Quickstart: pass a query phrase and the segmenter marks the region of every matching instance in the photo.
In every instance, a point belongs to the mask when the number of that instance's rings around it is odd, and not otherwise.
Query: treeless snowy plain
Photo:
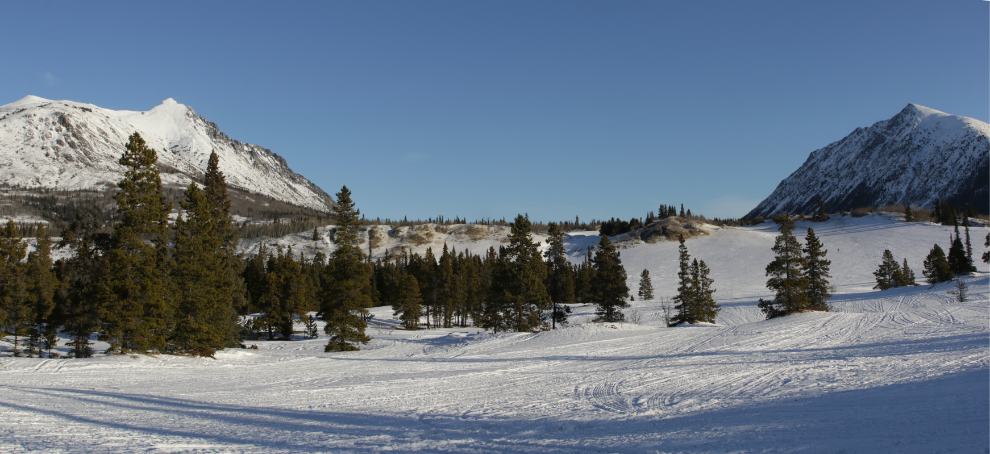
[[[833,312],[800,314],[766,322],[756,307],[758,298],[768,296],[763,269],[771,259],[775,225],[722,229],[687,242],[690,253],[710,264],[722,311],[715,325],[664,328],[658,301],[636,302],[626,313],[640,323],[592,324],[593,306],[576,306],[570,327],[550,332],[489,334],[475,328],[401,331],[388,308],[376,308],[369,332],[375,339],[360,352],[323,354],[324,339],[289,342],[258,342],[259,350],[226,350],[216,360],[163,355],[101,356],[90,359],[38,359],[3,357],[0,372],[0,452],[467,452],[756,452],[985,453],[990,451],[990,309],[986,266],[969,279],[970,301],[956,303],[949,284],[875,291],[872,273],[888,247],[899,261],[906,257],[921,281],[921,262],[934,242],[947,249],[950,228],[923,223],[906,224],[878,214],[863,218],[842,217],[825,223],[799,223],[797,233],[813,226],[829,251],[837,293]],[[674,296],[677,243],[632,244],[621,252],[633,294],[642,268],[650,269],[658,296]],[[573,260],[597,238],[591,233],[568,238]],[[987,228],[972,228],[974,255],[980,256]]]

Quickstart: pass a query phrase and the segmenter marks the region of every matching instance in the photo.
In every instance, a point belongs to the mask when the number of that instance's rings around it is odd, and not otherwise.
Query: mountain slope
[[[990,125],[976,119],[948,114],[922,106],[910,104],[891,119],[878,122],[868,128],[858,128],[845,138],[813,152],[801,167],[780,183],[774,192],[749,213],[748,217],[769,216],[779,213],[810,213],[817,209],[818,200],[822,200],[829,211],[848,210],[858,207],[897,204],[932,206],[937,198],[963,206],[971,204],[980,212],[987,213],[990,194]]]
[[[306,178],[292,171],[282,157],[259,146],[240,142],[219,131],[217,125],[200,116],[191,108],[169,99],[147,112],[116,111],[70,101],[56,101],[30,96],[0,107],[0,184],[34,188],[38,187],[67,190],[112,188],[123,176],[124,168],[117,163],[129,136],[138,131],[149,145],[158,151],[163,184],[184,186],[205,172],[210,152],[216,150],[223,171],[230,186],[285,202],[326,212],[333,204],[331,197]]]

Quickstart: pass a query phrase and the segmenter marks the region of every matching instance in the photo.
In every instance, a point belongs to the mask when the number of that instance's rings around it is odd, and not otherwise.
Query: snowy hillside
[[[780,183],[776,190],[747,215],[768,217],[779,213],[813,213],[819,200],[824,201],[827,211],[850,210],[858,207],[903,204],[931,207],[938,198],[964,207],[970,203],[981,212],[987,212],[990,198],[990,125],[976,119],[948,114],[922,106],[910,104],[893,118],[878,122],[868,128],[858,128],[845,138],[813,152],[801,167]]]
[[[920,277],[922,258],[936,241],[944,247],[951,228],[924,223],[904,223],[880,214],[861,218],[839,217],[824,223],[798,223],[797,234],[812,226],[829,252],[836,290],[832,313],[805,313],[766,322],[756,308],[757,299],[766,295],[764,271],[776,231],[773,224],[723,229],[686,241],[690,254],[709,263],[722,310],[715,325],[664,328],[658,301],[635,302],[626,314],[639,323],[594,324],[593,307],[575,306],[570,327],[551,332],[487,334],[476,328],[399,331],[388,307],[376,308],[368,333],[375,338],[359,353],[322,353],[327,339],[257,342],[258,350],[225,350],[212,359],[167,356],[119,356],[69,360],[4,357],[0,375],[0,452],[381,452],[788,452],[930,453],[935,452],[987,452],[990,447],[990,298],[990,273],[982,263],[978,274],[968,279],[971,301],[955,302],[947,284],[875,291],[872,275],[885,248],[907,261]],[[630,276],[649,268],[658,295],[674,295],[677,242],[628,243],[620,254]],[[469,240],[466,232],[437,233],[416,247],[460,241],[458,249],[482,250],[500,241],[501,233],[493,231]],[[572,261],[597,237],[589,232],[568,237]],[[982,253],[987,227],[972,228],[974,254]],[[398,233],[389,242],[412,237]]]
[[[206,168],[211,151],[216,151],[229,186],[270,197],[280,201],[327,212],[333,203],[329,195],[305,178],[293,172],[282,157],[261,147],[236,141],[219,131],[217,125],[196,114],[193,109],[170,99],[146,112],[114,111],[87,104],[68,101],[55,101],[30,96],[0,107],[0,184],[72,190],[112,187],[122,178],[124,170],[117,162],[130,135],[138,131],[149,145],[158,151],[163,183],[186,186],[192,177],[201,176]]]

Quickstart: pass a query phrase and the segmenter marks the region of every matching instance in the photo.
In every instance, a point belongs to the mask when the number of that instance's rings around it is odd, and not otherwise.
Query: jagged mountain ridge
[[[32,188],[48,188],[64,190],[112,189],[123,176],[125,168],[117,163],[131,134],[136,131],[158,152],[163,184],[184,186],[205,172],[210,153],[215,150],[219,157],[220,169],[231,187],[299,206],[325,212],[330,210],[334,202],[328,194],[304,177],[292,171],[282,157],[262,147],[234,140],[219,130],[216,124],[197,114],[193,109],[170,98],[147,112],[116,111],[71,101],[55,101],[30,96],[0,107],[0,184]]]
[[[746,217],[769,216],[779,213],[813,213],[818,207],[818,201],[822,199],[828,211],[849,210],[857,207],[901,204],[931,207],[939,199],[964,207],[971,204],[977,211],[987,213],[990,206],[990,125],[976,119],[949,114],[915,104],[910,104],[891,119],[878,122],[868,128],[858,128],[843,139],[813,152],[802,166],[780,183],[774,192],[749,213]]]

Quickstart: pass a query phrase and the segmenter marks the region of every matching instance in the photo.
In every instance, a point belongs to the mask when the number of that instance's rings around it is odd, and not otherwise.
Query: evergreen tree
[[[130,137],[119,163],[127,168],[124,179],[117,184],[122,191],[115,195],[121,220],[114,228],[109,259],[110,268],[103,306],[100,312],[103,329],[101,339],[110,343],[109,352],[145,352],[149,350],[162,350],[166,348],[166,339],[172,328],[173,307],[172,292],[167,278],[170,265],[168,229],[168,218],[171,208],[163,193],[157,163],[157,152],[149,147],[137,132]]]
[[[877,284],[874,288],[882,291],[891,288],[898,287],[904,279],[903,272],[888,248],[882,255],[882,261],[878,268],[874,273]]]
[[[772,249],[775,253],[775,258],[766,268],[766,275],[770,277],[767,282],[768,289],[775,291],[776,295],[773,300],[766,300],[760,299],[758,306],[768,318],[782,316],[810,309],[810,300],[807,293],[808,280],[804,273],[808,263],[802,254],[802,249],[797,239],[793,236],[794,222],[788,215],[784,214],[774,219],[778,226],[780,233],[775,240],[775,244]]]
[[[359,350],[357,343],[366,344],[370,339],[364,332],[367,325],[363,318],[367,313],[367,308],[372,307],[371,268],[365,261],[358,241],[359,217],[360,213],[351,199],[351,193],[345,185],[336,195],[337,203],[332,210],[338,222],[334,239],[336,247],[332,254],[324,275],[320,314],[326,322],[324,331],[331,337],[324,351],[344,351]]]
[[[397,301],[393,306],[394,310],[394,315],[398,316],[402,322],[403,327],[408,330],[417,330],[422,312],[421,300],[418,282],[414,276],[407,274],[401,277],[399,281],[399,295]]]
[[[818,208],[813,218],[814,221],[821,222],[828,220],[830,217],[826,211],[824,203],[820,198],[818,201]]]
[[[808,284],[807,291],[810,310],[823,311],[828,311],[828,301],[832,296],[829,289],[830,267],[831,262],[826,259],[827,252],[813,230],[808,228],[805,245],[803,249],[806,264],[804,272]]]
[[[965,250],[962,242],[960,239],[957,227],[955,238],[952,240],[947,259],[950,268],[955,275],[960,275],[969,274],[971,265],[967,263]]]
[[[990,251],[989,251],[982,253],[982,261],[985,263],[990,263]],[[990,233],[988,233],[985,240],[985,247],[990,247]]]
[[[691,266],[691,279],[696,289],[694,293],[695,299],[692,303],[693,309],[691,313],[698,317],[694,323],[699,322],[715,323],[716,316],[720,310],[720,306],[714,300],[713,295],[716,290],[711,287],[714,281],[709,277],[710,271],[703,260],[694,259]]]
[[[455,304],[456,288],[456,281],[453,268],[453,256],[448,249],[445,242],[439,262],[437,263],[436,286],[436,307],[434,313],[434,325],[439,327],[452,328],[452,317]]]
[[[571,309],[567,305],[575,303],[575,289],[573,273],[566,258],[566,250],[564,246],[564,233],[556,223],[550,223],[548,227],[548,249],[544,254],[546,258],[548,271],[546,286],[553,305],[551,313],[551,327],[555,328],[557,323],[566,324],[568,314]]]
[[[42,224],[38,228],[36,235],[36,249],[28,255],[27,262],[23,264],[25,270],[27,302],[33,317],[29,339],[29,349],[40,357],[46,337],[50,338],[57,333],[58,323],[50,318],[54,308],[54,294],[58,285],[57,279],[52,269],[53,265],[50,254],[51,250],[51,240],[48,235],[46,227]]]
[[[905,222],[914,222],[914,216],[910,205],[905,206]]]
[[[977,271],[977,268],[975,267],[972,255],[972,247],[970,238],[969,225],[970,227],[969,217],[964,217],[965,237],[965,267],[968,273],[973,273]]]
[[[71,249],[74,253],[71,257],[59,260],[55,265],[55,272],[60,284],[55,293],[55,306],[48,329],[61,325],[71,339],[69,343],[72,347],[71,356],[78,358],[90,357],[93,353],[90,338],[91,334],[99,328],[99,314],[109,272],[109,264],[107,259],[111,245],[110,235],[100,232],[103,222],[96,208],[79,212],[68,228],[62,231],[59,247]]]
[[[691,261],[685,242],[683,235],[679,237],[679,263],[677,295],[673,299],[675,304],[674,307],[678,314],[674,317],[673,325],[685,323],[693,323],[698,320],[698,316],[695,312],[696,307],[694,303],[698,300],[697,295],[697,283],[693,281],[691,274]]]
[[[538,249],[538,245],[531,240],[532,225],[528,218],[519,214],[510,225],[509,243],[505,253],[509,268],[507,285],[509,289],[507,296],[508,317],[513,329],[518,332],[528,332],[546,329],[545,311],[551,308],[551,300],[544,283],[547,273],[547,268]]]
[[[226,328],[225,347],[237,347],[240,343],[238,317],[238,310],[247,310],[246,286],[242,276],[242,269],[245,263],[237,254],[238,236],[230,211],[231,203],[229,199],[224,173],[219,170],[219,158],[214,150],[209,158],[203,191],[214,227],[213,235],[219,243],[219,249],[216,253],[220,256],[221,266],[226,278],[219,289],[220,295],[229,307],[217,313],[216,324],[226,323]],[[230,318],[224,322],[219,319],[225,315]]]
[[[626,272],[621,263],[620,254],[607,236],[602,235],[593,262],[596,272],[593,284],[597,292],[596,314],[602,322],[623,322],[625,318],[621,310],[630,306],[624,299],[629,297],[626,281],[627,277]]]
[[[19,356],[20,338],[28,336],[33,318],[32,306],[28,298],[28,291],[25,279],[25,270],[21,263],[25,255],[27,246],[22,240],[20,233],[12,221],[8,221],[4,228],[0,232],[0,319],[9,334],[13,336],[14,356]]]
[[[481,326],[486,329],[491,329],[495,333],[509,330],[511,321],[510,308],[512,299],[511,288],[512,276],[510,264],[504,247],[500,247],[498,253],[491,247],[488,251],[486,257],[486,266],[489,279],[488,292],[485,305],[481,317]]]
[[[954,276],[945,255],[944,251],[936,244],[927,256],[924,262],[924,267],[923,274],[929,284],[935,284],[952,280]]]
[[[653,300],[654,296],[653,292],[653,288],[648,269],[644,269],[640,277],[641,277],[639,287],[638,296],[640,297],[640,301],[648,301]]]
[[[908,265],[907,259],[905,257],[901,269],[902,280],[900,284],[902,286],[913,286],[917,285],[915,275]]]
[[[221,251],[222,239],[217,233],[217,223],[213,218],[205,196],[194,182],[186,188],[185,199],[180,203],[186,214],[176,219],[174,255],[175,265],[172,271],[172,278],[178,291],[178,304],[176,310],[176,321],[173,337],[174,347],[181,351],[193,351],[208,356],[215,350],[224,348],[228,337],[231,298],[227,272]]]

